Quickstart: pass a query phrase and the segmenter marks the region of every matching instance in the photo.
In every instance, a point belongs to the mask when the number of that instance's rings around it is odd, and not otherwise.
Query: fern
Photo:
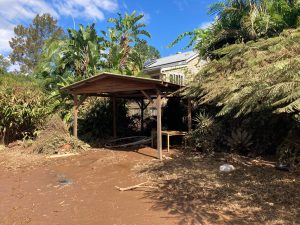
[[[271,110],[275,113],[279,113],[300,114],[300,49],[299,45],[300,39],[300,29],[285,30],[279,37],[258,40],[257,42],[251,42],[244,44],[235,44],[212,52],[219,56],[220,60],[214,60],[208,63],[204,67],[190,84],[186,90],[186,94],[197,98],[199,103],[213,103],[222,108],[217,115],[222,116],[228,114],[232,114],[237,117],[251,113],[266,110]]]

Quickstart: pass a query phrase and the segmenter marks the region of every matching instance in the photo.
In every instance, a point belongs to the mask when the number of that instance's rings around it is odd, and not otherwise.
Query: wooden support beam
[[[191,98],[186,99],[188,100],[188,131],[189,133],[192,129],[192,109]]]
[[[161,112],[161,94],[157,89],[157,101],[156,99],[157,107],[156,105],[157,111],[157,146],[158,156],[161,161],[162,159],[162,136],[161,131],[162,127],[161,120],[162,119]]]
[[[76,139],[78,136],[78,132],[77,134],[78,130],[77,132],[78,128],[77,129],[78,125],[78,103],[77,94],[74,94],[74,104],[73,111],[74,115],[73,122],[73,134]]]
[[[143,90],[141,90],[141,92],[152,104],[153,102],[153,101],[151,97]]]
[[[116,97],[114,96],[112,97],[113,109],[113,137],[116,138],[117,136],[117,117],[116,112],[117,114],[116,109]]]
[[[80,98],[79,104],[78,102],[78,107],[82,105],[85,100],[86,100],[88,96],[89,95],[85,94]]]
[[[141,99],[141,108],[140,106],[141,110],[141,132],[143,136],[144,130],[144,112],[145,108],[144,103],[144,99]]]

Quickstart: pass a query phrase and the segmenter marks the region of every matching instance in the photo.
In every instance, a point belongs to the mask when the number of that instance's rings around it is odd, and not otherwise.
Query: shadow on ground
[[[230,173],[223,173],[219,172],[219,166],[229,160],[222,157],[188,157],[186,156],[156,164],[150,164],[138,170],[142,176],[150,176],[152,180],[157,181],[159,188],[154,191],[150,191],[146,192],[145,197],[155,199],[153,209],[158,210],[167,210],[171,214],[179,216],[180,220],[179,224],[270,224],[300,224],[299,212],[300,206],[300,189],[299,174],[293,174],[275,170],[274,168],[235,162],[234,165],[237,169]]]

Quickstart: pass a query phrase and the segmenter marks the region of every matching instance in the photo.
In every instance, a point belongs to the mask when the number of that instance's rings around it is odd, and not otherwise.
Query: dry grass
[[[154,164],[138,165],[136,168],[141,176],[156,182],[160,189],[146,192],[146,196],[155,200],[155,209],[162,209],[167,210],[172,214],[178,215],[182,218],[180,224],[300,224],[300,190],[299,173],[291,173],[275,170],[273,164],[260,160],[250,160],[247,158],[229,155],[220,155],[215,157],[193,156],[184,156]],[[219,167],[225,162],[231,162],[237,169],[230,173],[223,173],[219,172]]]
[[[64,122],[57,116],[53,116],[47,123],[45,129],[40,131],[37,138],[33,141],[32,146],[28,149],[30,149],[35,153],[50,154],[54,154],[68,152],[77,152],[85,150],[90,147],[86,144],[73,137],[69,134],[68,128]]]

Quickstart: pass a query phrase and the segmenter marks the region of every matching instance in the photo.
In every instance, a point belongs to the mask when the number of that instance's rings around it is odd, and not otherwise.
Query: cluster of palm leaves
[[[196,82],[194,81],[188,90],[189,95],[197,96],[200,103],[213,103],[220,107],[219,115],[231,114],[237,117],[260,111],[271,110],[276,113],[288,113],[298,118],[300,111],[300,73],[299,75],[300,51],[299,45],[300,37],[300,30],[287,30],[279,36],[267,39],[262,39],[256,42],[251,42],[231,45],[214,51],[213,53],[221,59],[212,61],[205,66],[195,78]]]
[[[140,37],[151,37],[149,33],[145,30],[145,24],[140,21],[145,15],[141,14],[137,15],[135,11],[131,14],[118,14],[117,18],[113,18],[109,19],[113,26],[106,31],[97,31],[94,24],[85,27],[80,24],[79,30],[69,29],[67,35],[59,40],[48,40],[44,47],[42,57],[36,69],[35,73],[38,78],[43,78],[46,87],[50,92],[53,107],[55,111],[59,113],[65,121],[71,121],[71,115],[70,110],[72,107],[73,96],[60,91],[61,88],[75,82],[95,75],[101,71],[107,71],[119,73],[125,73],[129,75],[139,75],[143,68],[144,63],[150,59],[159,57],[159,52]]]
[[[113,26],[106,31],[100,31],[101,36],[98,35],[94,24],[84,27],[80,25],[79,30],[72,29],[68,29],[68,35],[61,40],[49,40],[44,49],[43,57],[37,69],[37,73],[46,76],[50,74],[65,76],[72,75],[81,79],[95,75],[97,71],[106,70],[116,71],[121,73],[134,74],[138,73],[143,68],[139,65],[145,62],[144,52],[139,51],[134,46],[138,46],[144,43],[146,47],[150,48],[144,40],[140,39],[140,36],[151,37],[149,33],[143,29],[146,25],[140,22],[144,15],[143,14],[137,15],[135,11],[131,14],[118,14],[118,17],[109,19]],[[135,64],[138,64],[137,69]]]
[[[109,29],[109,37],[112,43],[117,44],[120,49],[120,58],[119,62],[118,69],[122,71],[128,68],[128,58],[131,52],[131,48],[130,44],[137,43],[141,41],[139,36],[143,35],[149,38],[151,37],[150,33],[144,29],[146,25],[140,21],[144,16],[143,14],[137,15],[135,11],[131,14],[126,13],[123,18],[122,14],[118,13],[118,18],[110,18],[109,21],[114,24],[113,28]]]
[[[85,28],[81,24],[78,31],[71,29],[68,30],[68,37],[61,40],[49,40],[44,49],[43,59],[39,65],[39,69],[43,72],[47,72],[50,74],[56,73],[65,75],[67,74],[71,74],[77,77],[88,77],[92,75],[101,68],[102,64],[101,60],[99,60],[102,56],[102,51],[104,51],[104,48],[102,44],[105,40],[103,38],[98,36],[95,29],[94,24]]]
[[[181,34],[170,46],[174,45],[187,36],[191,39],[190,43],[187,47],[194,46],[203,55],[210,55],[210,52],[214,50],[222,47],[227,44],[239,43],[257,39],[263,37],[269,37],[280,34],[285,28],[295,28],[299,25],[300,3],[298,0],[227,0],[210,5],[209,13],[217,17],[210,27],[203,29],[196,29],[193,31]]]

